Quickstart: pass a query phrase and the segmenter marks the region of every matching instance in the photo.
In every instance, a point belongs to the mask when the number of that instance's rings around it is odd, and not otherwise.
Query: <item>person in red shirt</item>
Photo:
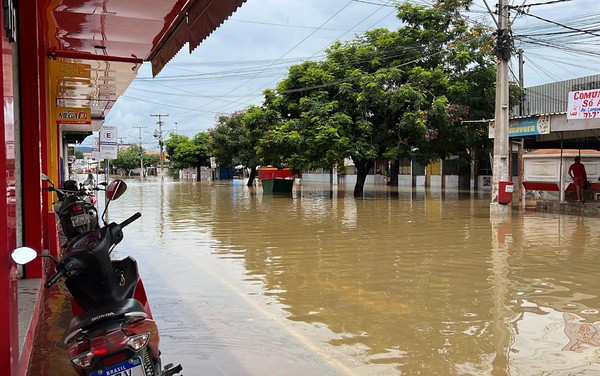
[[[570,165],[568,173],[571,178],[572,178],[574,183],[576,187],[577,197],[579,202],[583,203],[585,202],[584,193],[584,186],[587,180],[587,174],[584,165],[580,161],[580,157],[578,156],[574,158],[574,163]]]

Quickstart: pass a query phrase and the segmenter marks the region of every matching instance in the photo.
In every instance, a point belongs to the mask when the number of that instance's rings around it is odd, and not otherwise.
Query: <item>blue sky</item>
[[[145,149],[156,150],[158,146],[153,134],[157,128],[155,114],[165,114],[163,126],[166,138],[171,131],[190,136],[213,127],[217,115],[242,109],[251,104],[260,104],[262,90],[274,87],[285,75],[289,66],[310,59],[322,58],[327,47],[336,40],[345,40],[372,28],[383,27],[394,29],[400,27],[390,0],[248,0],[245,4],[190,55],[186,45],[156,78],[152,78],[149,62],[141,67],[137,78],[117,102],[107,117],[105,124],[118,126],[120,139],[125,143],[137,143],[140,135],[138,127],[143,127],[141,136]],[[528,86],[600,73],[600,31],[583,34],[578,38],[563,38],[560,34],[552,35],[554,47],[517,43],[525,52],[525,84]],[[570,30],[540,19],[552,21],[574,28],[600,29],[600,7],[599,0],[573,0],[528,8],[532,16],[513,17],[514,34],[532,35],[545,41],[551,36],[539,35]],[[483,0],[477,0],[470,15],[474,20],[494,25]],[[525,4],[543,3],[551,0],[525,0]],[[488,5],[494,10],[496,0],[487,0]],[[517,65],[513,62],[512,71],[517,74]],[[521,6],[524,1],[512,2]],[[425,0],[414,1],[424,4]]]

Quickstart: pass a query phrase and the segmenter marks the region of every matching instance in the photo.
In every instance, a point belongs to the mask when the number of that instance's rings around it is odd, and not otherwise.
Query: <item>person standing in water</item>
[[[574,163],[570,165],[568,172],[574,183],[576,187],[577,198],[580,203],[585,203],[584,186],[587,180],[587,174],[584,165],[580,161],[580,157],[578,156],[574,158]]]

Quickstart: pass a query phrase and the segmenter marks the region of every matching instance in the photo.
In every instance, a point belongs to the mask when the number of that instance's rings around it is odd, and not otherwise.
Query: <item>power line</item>
[[[272,63],[268,65],[265,69],[268,69],[271,65],[275,63],[287,55],[295,49],[313,35],[324,26],[331,20],[345,9],[351,4],[352,4],[353,0],[350,1],[330,17],[324,22],[316,29],[312,31],[309,35],[296,44]],[[258,76],[262,71],[261,71],[228,92],[226,95],[228,95],[237,90],[250,81]],[[207,106],[215,102],[214,101],[207,104]]]
[[[554,0],[552,1],[541,3],[535,3],[518,6],[513,7],[516,8],[529,8],[533,6],[537,6],[554,4],[556,3],[569,2],[573,0]]]
[[[539,36],[566,35],[571,35],[580,34],[584,33],[585,30],[569,30],[571,31],[551,32],[532,34],[516,34],[513,36],[518,37],[535,37]],[[586,31],[593,32],[600,31],[600,29],[591,29]]]
[[[542,21],[546,22],[565,28],[569,30],[575,31],[588,34],[594,36],[600,37],[600,34],[596,34],[587,30],[579,29],[568,26],[555,21],[550,20],[534,15],[530,13],[527,13],[522,10],[518,10],[519,13],[525,15],[535,18]]]
[[[360,21],[351,28],[349,30],[353,29],[359,25],[372,16],[384,6],[382,5],[388,4],[394,0],[388,0],[385,4],[381,4],[381,5],[378,9],[367,16]],[[322,48],[310,57],[309,59],[320,53],[347,34],[350,31],[346,31],[345,33],[338,37],[337,37],[335,41],[330,43],[327,47]],[[332,16],[326,21],[321,25],[325,25],[327,23],[353,2],[351,1]],[[247,103],[259,97],[262,94],[259,94],[254,97],[245,102]],[[312,35],[311,33],[305,40]],[[254,93],[255,93],[260,90],[255,90]]]

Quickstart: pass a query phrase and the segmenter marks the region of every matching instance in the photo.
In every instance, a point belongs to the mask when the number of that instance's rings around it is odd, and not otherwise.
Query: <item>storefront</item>
[[[126,1],[54,0],[22,1],[4,0],[1,12],[2,34],[2,88],[4,103],[2,108],[3,130],[0,134],[0,184],[7,193],[0,206],[0,255],[0,299],[5,302],[0,310],[0,367],[7,376],[26,375],[35,324],[27,335],[23,352],[19,352],[17,268],[8,255],[15,247],[24,245],[53,254],[58,254],[55,223],[49,194],[42,192],[40,173],[44,172],[54,181],[61,181],[61,161],[66,143],[80,140],[100,126],[116,101],[134,79],[141,63],[150,62],[155,76],[187,42],[191,52],[230,16],[245,0],[218,2],[195,0],[132,0]],[[26,278],[44,278],[45,272],[39,259],[22,270]]]

